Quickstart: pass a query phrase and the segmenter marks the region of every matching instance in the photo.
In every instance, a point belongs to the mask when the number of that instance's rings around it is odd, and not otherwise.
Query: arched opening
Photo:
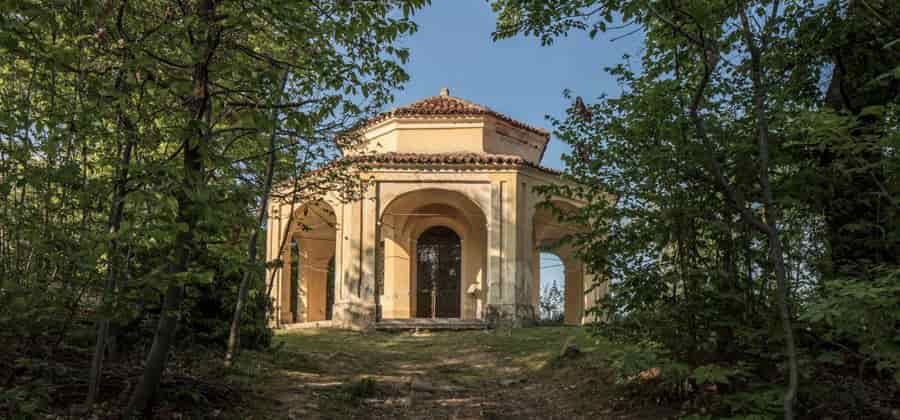
[[[538,274],[533,277],[533,289],[539,292],[532,295],[532,302],[541,312],[542,318],[544,315],[542,305],[545,295],[545,278],[549,278],[551,271],[559,283],[557,287],[562,296],[561,309],[562,322],[571,325],[580,325],[583,321],[586,301],[583,264],[577,257],[574,249],[565,239],[577,229],[565,221],[565,217],[560,216],[575,210],[572,204],[560,200],[538,204],[534,214],[534,242],[535,246],[533,267],[532,272]],[[547,255],[552,255],[555,262],[548,261]]]
[[[486,295],[484,282],[487,253],[486,218],[481,208],[470,196],[458,191],[431,188],[408,191],[387,200],[381,213],[380,234],[383,250],[375,256],[381,263],[379,269],[383,287],[379,287],[378,303],[383,319],[395,319],[443,317],[467,319],[477,319],[481,317]],[[435,301],[431,301],[431,293],[435,278],[437,282]],[[449,280],[447,274],[452,274],[456,281]]]
[[[546,323],[562,323],[565,318],[565,293],[566,289],[565,278],[565,266],[562,260],[555,254],[548,252],[539,252],[539,294],[538,305],[540,320]]]
[[[283,254],[284,264],[282,271],[280,299],[282,303],[281,322],[307,322],[328,320],[332,319],[335,293],[334,262],[337,228],[335,214],[332,207],[324,202],[313,202],[298,207],[294,212],[287,243]]]
[[[434,226],[424,231],[418,238],[416,243],[417,267],[417,280],[416,294],[417,298],[416,317],[423,318],[459,318],[461,314],[460,290],[461,286],[461,263],[462,257],[460,237],[452,229],[442,226]]]

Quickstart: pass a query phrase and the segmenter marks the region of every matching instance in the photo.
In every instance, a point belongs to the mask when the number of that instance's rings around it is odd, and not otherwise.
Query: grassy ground
[[[360,333],[338,330],[303,330],[280,333],[272,350],[243,354],[235,368],[228,371],[227,381],[249,390],[235,416],[250,419],[342,419],[346,418],[499,419],[658,418],[671,414],[657,410],[617,409],[617,401],[603,355],[610,348],[607,343],[590,337],[583,329],[570,327],[538,327],[495,332],[477,331],[430,333]],[[572,339],[583,353],[575,358],[560,358],[559,353],[565,342]]]

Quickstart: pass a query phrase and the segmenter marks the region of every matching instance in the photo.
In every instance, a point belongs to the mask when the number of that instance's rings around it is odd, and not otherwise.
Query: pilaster
[[[368,330],[375,321],[376,309],[376,248],[378,244],[378,234],[377,213],[378,205],[377,184],[370,184],[366,189],[361,200],[343,205],[343,236],[341,266],[339,271],[342,275],[341,296],[334,308],[334,317],[343,327],[360,330]]]
[[[516,222],[528,216],[522,209],[523,201],[528,201],[521,196],[521,187],[517,185],[518,179],[515,175],[507,175],[493,180],[491,192],[491,212],[488,225],[488,304],[485,310],[485,320],[492,324],[509,323],[513,326],[528,325],[534,321],[534,312],[528,293],[531,277],[527,272],[531,270],[526,256],[530,256],[532,251],[523,249],[529,245],[531,240],[521,241],[527,230]]]

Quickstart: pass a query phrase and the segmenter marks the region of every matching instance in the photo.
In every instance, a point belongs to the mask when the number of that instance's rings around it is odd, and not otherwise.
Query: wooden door
[[[441,226],[435,226],[425,231],[419,238],[417,242],[417,303],[416,316],[427,318],[459,318],[461,314],[460,300],[461,296],[461,242],[459,236],[451,229]]]

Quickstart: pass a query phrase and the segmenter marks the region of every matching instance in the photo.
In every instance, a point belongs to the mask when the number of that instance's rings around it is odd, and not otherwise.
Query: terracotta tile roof
[[[545,130],[522,123],[482,105],[476,104],[461,98],[451,96],[444,90],[441,95],[428,97],[404,106],[380,114],[367,121],[363,126],[370,126],[394,117],[419,117],[442,116],[477,116],[488,115],[503,121],[511,125],[549,138],[549,133]]]
[[[321,182],[320,176],[335,170],[345,171],[347,167],[356,164],[361,164],[366,170],[365,165],[375,168],[382,167],[397,167],[421,165],[428,165],[447,168],[455,165],[494,168],[516,168],[527,167],[536,169],[550,175],[558,176],[563,175],[561,171],[545,167],[528,161],[519,156],[511,155],[464,152],[436,153],[409,153],[390,152],[386,153],[346,156],[328,162],[323,165],[304,174],[301,178],[313,184]],[[279,185],[283,187],[293,185],[288,180]]]
[[[407,165],[464,165],[510,167],[530,167],[558,176],[561,172],[526,160],[520,156],[514,155],[495,154],[464,152],[436,153],[411,153],[389,152],[388,153],[348,156],[342,159],[354,163],[371,164],[376,166]]]

